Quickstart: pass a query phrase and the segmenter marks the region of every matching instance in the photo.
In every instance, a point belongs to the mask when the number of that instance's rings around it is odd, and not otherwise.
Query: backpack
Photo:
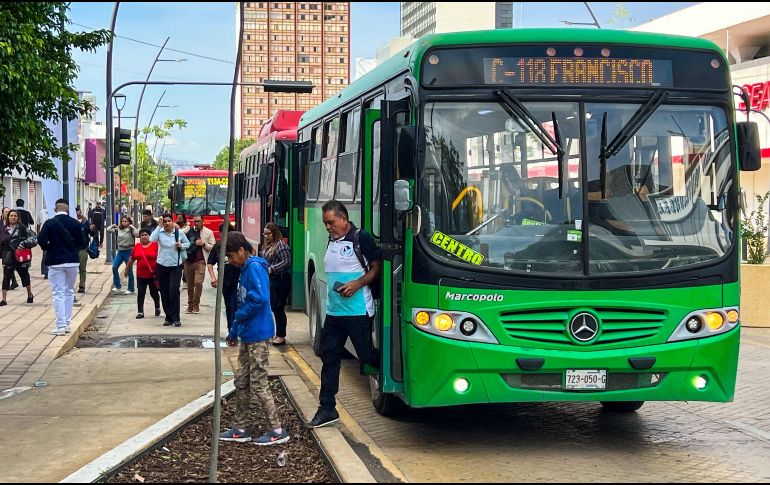
[[[99,246],[99,242],[98,238],[93,238],[90,244],[87,249],[87,253],[89,257],[89,258],[94,259],[98,258],[100,254]]]
[[[367,274],[370,268],[363,254],[361,249],[359,235],[360,229],[357,228],[353,237],[353,249],[356,256],[364,270]],[[378,300],[381,296],[381,281],[379,277],[369,285],[372,296],[373,299]]]
[[[194,241],[200,238],[200,234],[198,234],[197,229],[192,228],[187,232],[187,237],[190,242],[190,246],[186,249],[187,255],[187,260],[194,258],[199,249],[202,251],[202,248],[194,244]]]

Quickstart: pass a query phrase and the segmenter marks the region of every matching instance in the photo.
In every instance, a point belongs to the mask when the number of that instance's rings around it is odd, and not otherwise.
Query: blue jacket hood
[[[235,314],[228,339],[233,340],[238,336],[244,343],[252,343],[269,339],[275,335],[275,326],[270,304],[270,288],[268,268],[269,264],[264,258],[253,256],[246,261],[240,276],[238,290],[238,309]]]

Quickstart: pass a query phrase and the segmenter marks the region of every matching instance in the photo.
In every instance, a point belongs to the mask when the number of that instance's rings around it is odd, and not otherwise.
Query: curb
[[[117,468],[123,465],[158,443],[193,419],[206,411],[213,404],[215,393],[213,389],[205,395],[193,401],[144,430],[63,479],[58,483],[94,483]],[[222,397],[226,397],[236,389],[232,380],[221,385]]]

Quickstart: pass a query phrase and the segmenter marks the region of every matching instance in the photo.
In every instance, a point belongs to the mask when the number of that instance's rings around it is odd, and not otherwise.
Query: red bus
[[[192,216],[203,216],[204,225],[213,231],[218,241],[220,237],[219,228],[224,220],[228,182],[228,171],[212,169],[209,165],[199,165],[195,169],[181,170],[175,173],[169,193],[172,211],[175,215],[183,212],[192,226]],[[232,206],[230,216],[231,222],[235,219]]]
[[[261,128],[258,139],[254,144],[241,151],[236,197],[238,227],[251,241],[261,245],[263,229],[268,222],[274,222],[280,229],[285,239],[290,240],[289,225],[290,218],[289,209],[290,152],[292,144],[297,141],[297,127],[303,111],[278,110]]]

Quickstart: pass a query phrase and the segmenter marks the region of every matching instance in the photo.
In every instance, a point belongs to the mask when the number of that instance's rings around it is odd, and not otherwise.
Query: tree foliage
[[[631,11],[627,9],[623,3],[616,3],[614,12],[612,16],[608,19],[607,24],[612,25],[619,26],[620,30],[625,30],[625,26],[628,22],[629,25],[637,21],[632,15]]]
[[[215,160],[212,165],[214,168],[219,169],[227,170],[229,162],[229,143],[226,147],[225,145],[216,156]],[[237,167],[240,155],[243,149],[255,143],[255,140],[249,139],[235,139],[234,150],[235,150],[234,159],[235,166]]]
[[[768,230],[768,226],[765,215],[765,204],[770,196],[770,190],[763,196],[756,193],[757,207],[749,216],[743,218],[741,226],[741,234],[747,245],[747,261],[751,264],[763,264],[766,258],[766,245]]]
[[[73,49],[92,51],[109,40],[110,31],[102,30],[86,33],[73,33],[62,29],[62,25],[67,21],[66,4],[61,2],[11,2],[0,5],[0,176],[8,175],[15,169],[26,176],[37,175],[48,178],[59,178],[52,159],[68,157],[67,148],[59,147],[53,133],[46,125],[47,120],[58,122],[65,115],[69,120],[96,110],[92,104],[80,99],[72,84],[79,69],[72,57]],[[6,190],[0,183],[0,195]]]

